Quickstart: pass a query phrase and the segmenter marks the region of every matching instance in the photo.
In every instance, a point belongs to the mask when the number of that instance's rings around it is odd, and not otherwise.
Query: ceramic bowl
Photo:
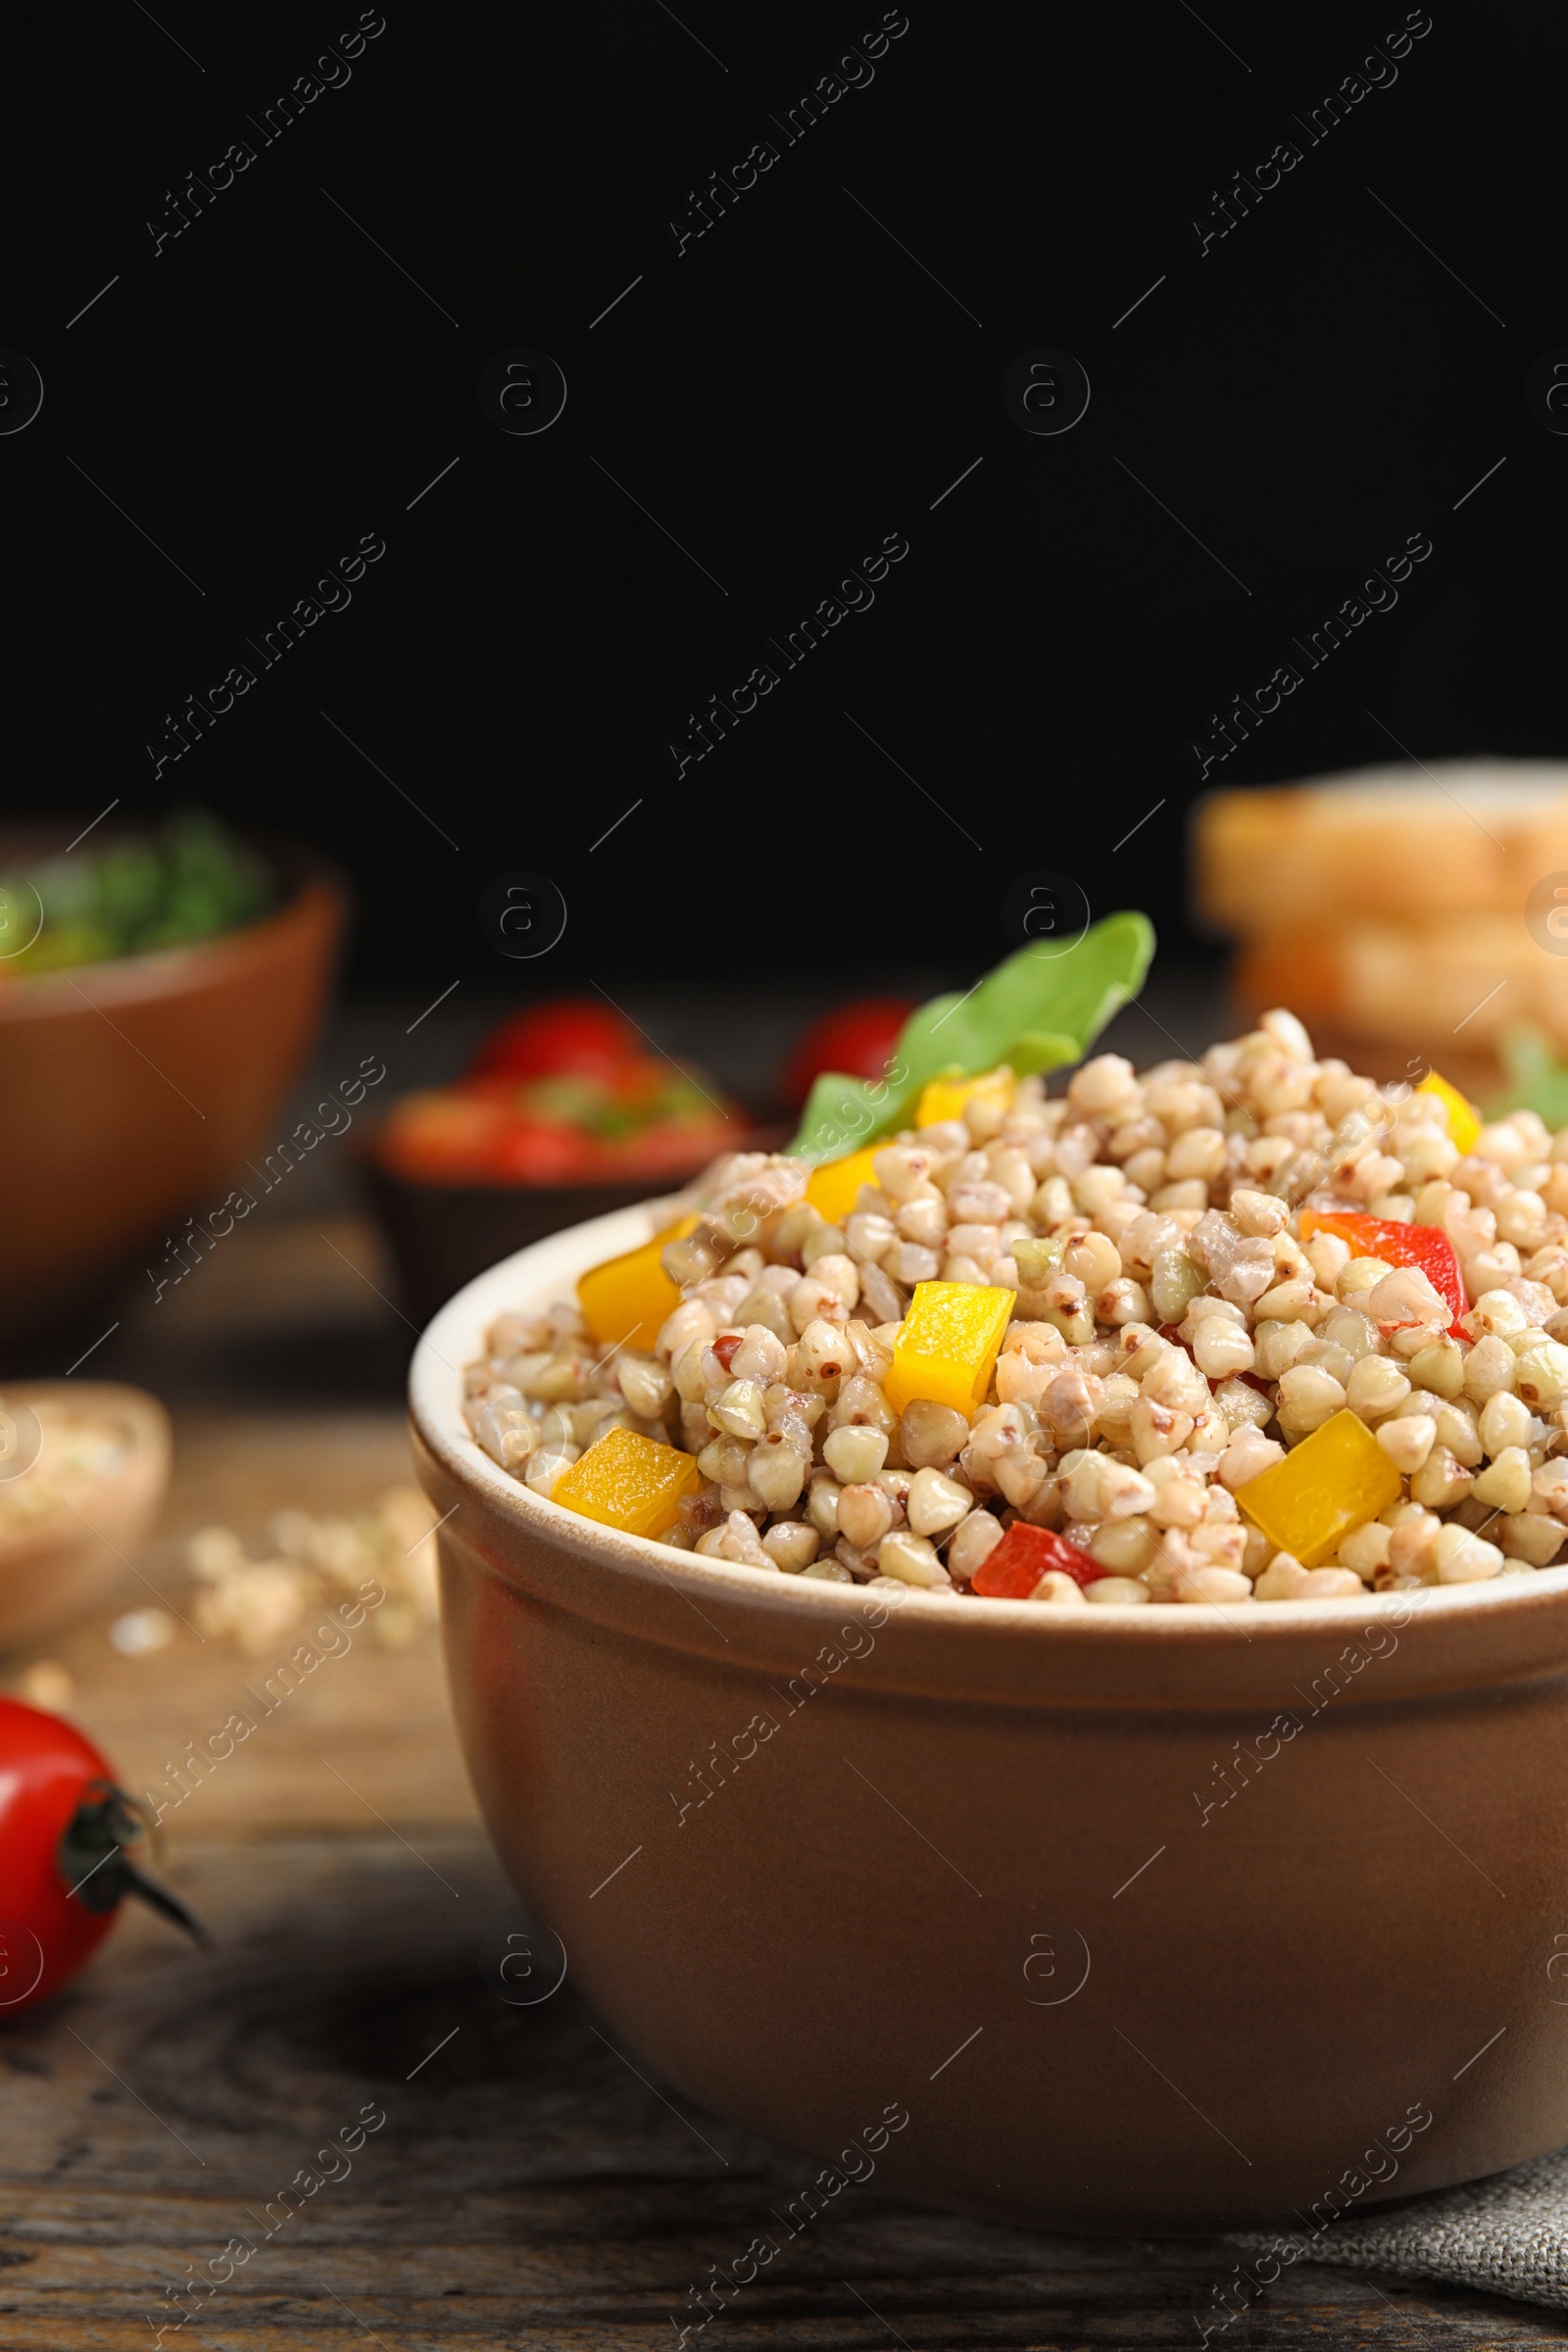
[[[0,988],[0,1099],[5,1104],[8,1146],[0,1159],[0,1346],[17,1362],[23,1338],[81,1312],[114,1281],[137,1248],[153,1247],[158,1270],[170,1270],[162,1245],[192,1207],[218,1207],[247,1156],[273,1144],[272,1124],[310,1048],[323,1004],[347,903],[336,878],[305,852],[262,842],[286,890],[274,909],[241,929],[184,947],[19,979]]]
[[[1195,2229],[1302,2214],[1316,2228],[1338,2212],[1485,2175],[1568,2141],[1568,1568],[1479,1586],[1319,1604],[1105,1610],[878,1593],[710,1562],[601,1528],[528,1493],[471,1443],[460,1413],[462,1375],[496,1313],[567,1296],[578,1271],[657,1231],[657,1205],[597,1219],[500,1263],[448,1303],[416,1351],[411,1399],[420,1477],[439,1515],[446,1650],[460,1735],[489,1830],[523,1901],[564,1939],[571,1975],[619,2038],[689,2100],[820,2159],[929,2201],[1000,2220],[1094,2229]]]
[[[0,1475],[32,1452],[26,1432],[41,1436],[41,1449],[21,1475],[35,1479],[48,1471],[48,1446],[61,1415],[68,1414],[110,1427],[122,1444],[120,1467],[77,1492],[26,1526],[0,1509],[0,1650],[40,1640],[94,1607],[121,1579],[126,1560],[152,1532],[164,1500],[172,1465],[170,1417],[156,1399],[131,1386],[75,1380],[7,1384],[0,1401]]]

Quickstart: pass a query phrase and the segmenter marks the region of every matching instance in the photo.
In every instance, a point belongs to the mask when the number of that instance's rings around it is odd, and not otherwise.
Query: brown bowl
[[[0,1100],[5,1103],[7,1144],[0,1160],[0,1328],[13,1347],[19,1334],[75,1313],[117,1275],[134,1250],[174,1236],[187,1209],[220,1201],[245,1157],[275,1141],[270,1128],[309,1049],[322,1006],[345,911],[345,896],[333,875],[304,854],[263,844],[289,894],[273,911],[245,928],[191,946],[0,983]]]
[[[42,1451],[22,1475],[32,1478],[48,1471],[48,1449],[57,1415],[68,1412],[112,1425],[123,1440],[123,1456],[119,1469],[78,1492],[20,1532],[10,1532],[0,1518],[0,1648],[10,1648],[51,1634],[96,1605],[121,1578],[127,1559],[152,1532],[164,1500],[171,1467],[171,1429],[166,1410],[145,1392],[119,1384],[74,1380],[8,1384],[0,1400],[0,1425],[9,1440],[19,1405],[35,1412],[42,1433]]]
[[[616,2032],[684,2095],[719,2115],[920,2198],[1002,2220],[1096,2229],[1203,2228],[1364,2205],[1492,2173],[1568,2141],[1568,1925],[1560,1842],[1568,1834],[1568,1568],[1474,1587],[1304,1605],[1095,1609],[872,1592],[702,1560],[590,1523],[527,1492],[472,1445],[460,1414],[461,1375],[497,1312],[567,1296],[576,1272],[658,1229],[651,1204],[563,1234],[495,1268],[447,1305],[416,1351],[410,1388],[420,1478],[440,1514],[445,1642],[460,1733],[489,1831],[524,1902],[562,1936],[575,1980]]]
[[[647,1199],[647,1179],[626,1183],[591,1182],[570,1186],[421,1182],[391,1170],[378,1155],[372,1130],[359,1154],[358,1164],[388,1240],[410,1315],[423,1324],[458,1290],[500,1259],[565,1229]],[[790,1131],[776,1125],[737,1133],[725,1150],[777,1151]],[[709,1154],[689,1170],[694,1178],[712,1155]]]
[[[562,1187],[421,1183],[387,1168],[368,1147],[359,1154],[358,1166],[386,1235],[409,1313],[421,1324],[429,1320],[453,1294],[497,1260],[567,1227],[646,1198],[646,1185]]]

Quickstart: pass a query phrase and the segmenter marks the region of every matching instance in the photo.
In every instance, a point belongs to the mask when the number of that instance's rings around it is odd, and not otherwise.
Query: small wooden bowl
[[[43,1426],[43,1448],[36,1466],[22,1476],[36,1476],[46,1465],[52,1419],[68,1406],[74,1416],[113,1424],[125,1433],[124,1459],[114,1475],[91,1483],[21,1533],[0,1532],[0,1648],[12,1648],[56,1631],[100,1602],[152,1529],[162,1507],[171,1468],[171,1427],[165,1408],[144,1392],[120,1384],[62,1380],[7,1385],[0,1404],[31,1406]]]
[[[0,1099],[6,1107],[8,1144],[0,1162],[0,1339],[12,1369],[25,1338],[82,1314],[143,1248],[153,1250],[193,1205],[217,1205],[249,1154],[274,1140],[273,1123],[311,1046],[326,994],[346,907],[345,890],[315,855],[259,835],[254,837],[281,881],[283,894],[271,910],[240,929],[181,947],[0,983]],[[0,858],[23,860],[51,845],[48,831],[18,826],[0,832]]]

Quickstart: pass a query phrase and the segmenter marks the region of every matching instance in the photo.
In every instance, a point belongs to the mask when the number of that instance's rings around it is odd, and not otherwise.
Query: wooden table
[[[497,1959],[521,1924],[479,1829],[450,1728],[436,1637],[392,1654],[365,1640],[324,1667],[164,1822],[166,1874],[208,1923],[217,1948],[205,1958],[149,1917],[126,1918],[86,1974],[51,2006],[0,2025],[0,2352],[137,2352],[179,2314],[164,2289],[229,2265],[233,2274],[163,2341],[208,2352],[318,2352],[370,2342],[394,2351],[673,2347],[695,2287],[739,2254],[815,2167],[683,2104],[603,2037],[569,1983],[528,2007],[509,2000]],[[1091,2239],[1009,2230],[923,2211],[867,2187],[850,2192],[692,2342],[722,2348],[1192,2346],[1236,2257],[1221,2241]],[[143,1573],[180,1604],[184,1535],[217,1519],[255,1539],[276,1508],[354,1509],[410,1474],[400,1413],[390,1399],[355,1412],[301,1411],[281,1395],[242,1409],[178,1408],[175,1488]],[[76,1680],[75,1713],[137,1792],[192,1739],[221,1723],[255,1661],[187,1633],[153,1657],[121,1658],[106,1640],[110,1619],[150,1596],[129,1574],[111,1610],[49,1645]],[[1568,2342],[1557,2318],[1490,2297],[1300,2265],[1215,2342],[1226,2347],[1521,2345]],[[193,1316],[268,1314],[279,1258],[317,1246],[285,1228],[229,1270]],[[346,1315],[364,1312],[361,1276],[384,1278],[368,1236],[333,1229],[358,1272],[334,1278]],[[295,2209],[278,2199],[304,2171]]]

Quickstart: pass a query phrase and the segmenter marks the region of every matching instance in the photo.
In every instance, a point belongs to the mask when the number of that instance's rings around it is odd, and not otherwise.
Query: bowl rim
[[[409,1373],[410,1417],[417,1437],[454,1485],[471,1490],[523,1537],[591,1561],[612,1581],[660,1579],[700,1614],[703,1598],[814,1614],[821,1619],[846,1611],[886,1624],[890,1595],[861,1587],[761,1572],[610,1529],[537,1494],[488,1457],[469,1435],[462,1414],[464,1367],[479,1353],[483,1333],[500,1312],[568,1298],[577,1274],[653,1237],[666,1220],[671,1195],[593,1217],[517,1250],[464,1286],[431,1320],[416,1346]],[[1218,1603],[1092,1607],[995,1598],[974,1609],[964,1598],[908,1588],[895,1609],[901,1629],[932,1629],[967,1643],[993,1636],[1061,1647],[1165,1644],[1214,1646],[1215,1637],[1242,1633],[1250,1645],[1297,1647],[1301,1636],[1347,1636],[1358,1617],[1398,1628],[1447,1624],[1451,1637],[1503,1616],[1525,1634],[1525,1619],[1568,1625],[1568,1568],[1564,1565],[1479,1583],[1307,1602],[1260,1604],[1240,1615]]]
[[[17,975],[0,989],[0,1025],[98,1009],[101,1003],[121,1007],[161,1002],[220,983],[254,959],[266,960],[294,934],[310,935],[324,921],[337,927],[348,913],[348,882],[331,860],[308,845],[252,828],[236,828],[240,838],[266,858],[283,887],[279,900],[246,923],[197,941],[48,971]],[[89,1000],[81,984],[84,975],[92,992]]]

